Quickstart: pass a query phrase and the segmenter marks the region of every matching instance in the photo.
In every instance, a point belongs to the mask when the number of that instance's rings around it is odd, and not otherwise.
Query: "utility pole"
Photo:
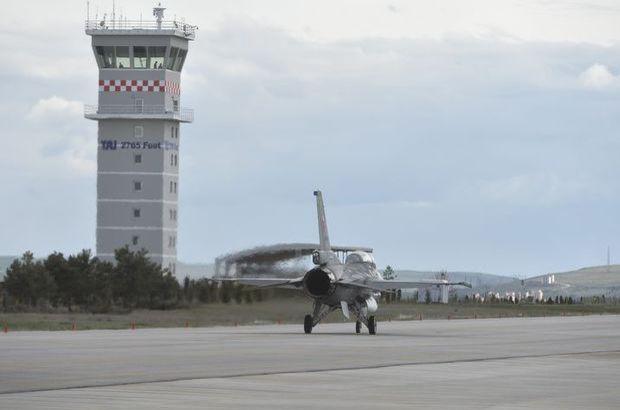
[[[611,263],[610,252],[610,247],[608,244],[607,253],[607,270],[608,272],[611,264],[610,261]]]

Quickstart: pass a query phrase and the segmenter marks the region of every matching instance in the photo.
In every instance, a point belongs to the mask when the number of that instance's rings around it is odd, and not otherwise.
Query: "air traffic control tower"
[[[164,21],[164,8],[160,6],[153,9],[154,19],[150,21],[104,20],[86,20],[85,32],[92,37],[92,47],[99,69],[98,105],[85,107],[85,118],[98,121],[97,219],[96,242],[97,256],[104,260],[114,261],[114,250],[126,246],[135,251],[146,249],[151,259],[174,273],[176,269],[179,168],[180,123],[193,122],[193,111],[182,107],[180,96],[180,76],[187,54],[189,41],[194,40],[196,27],[177,21]]]

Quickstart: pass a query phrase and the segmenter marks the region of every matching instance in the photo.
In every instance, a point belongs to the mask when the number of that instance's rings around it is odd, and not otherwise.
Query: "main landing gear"
[[[309,335],[312,331],[313,327],[317,325],[320,321],[337,308],[338,307],[325,305],[315,300],[313,315],[306,315],[304,318],[304,332]]]
[[[369,332],[369,334],[374,335],[376,334],[377,324],[374,316],[370,316],[367,320],[367,325]],[[356,334],[361,334],[362,322],[359,320],[356,321],[356,326],[355,328]]]
[[[377,324],[375,318],[375,316],[370,316],[368,319],[367,327],[368,327],[369,332],[371,335],[375,335],[376,334]]]
[[[356,334],[361,334],[362,324],[366,325],[369,331],[369,334],[374,335],[376,334],[377,326],[377,322],[375,316],[367,316],[367,309],[357,303],[353,304],[349,304],[349,308],[357,319],[355,327]]]
[[[324,318],[330,313],[338,308],[337,306],[328,306],[316,301],[314,307],[314,311],[312,315],[309,314],[304,316],[304,333],[308,334],[312,333],[312,329]],[[357,318],[355,325],[355,330],[356,334],[360,334],[362,329],[362,325],[366,325],[370,334],[375,336],[377,328],[377,322],[374,316],[366,316],[361,309],[354,308],[354,313]]]

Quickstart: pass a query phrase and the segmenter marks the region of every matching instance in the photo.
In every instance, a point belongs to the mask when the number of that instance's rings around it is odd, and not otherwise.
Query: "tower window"
[[[146,47],[142,46],[133,46],[133,67],[137,69],[143,69],[148,68],[147,51]]]
[[[173,110],[174,112],[178,112],[179,110],[179,101],[177,99],[173,99]]]
[[[141,209],[139,208],[134,208],[133,210],[133,214],[134,218],[140,218],[141,216]]]
[[[110,46],[96,46],[96,52],[97,60],[100,68],[112,68],[115,66],[114,47]]]
[[[133,236],[132,237],[132,244],[135,245],[133,246],[138,245],[139,240],[139,236],[135,235]]]
[[[142,182],[140,181],[134,181],[134,191],[141,191],[142,189]]]
[[[170,70],[172,70],[175,64],[175,62],[179,49],[175,47],[172,47],[170,50],[170,54],[167,61],[166,68]]]
[[[176,193],[177,191],[177,182],[173,181],[170,181],[170,193]]]
[[[134,126],[134,137],[137,138],[142,138],[144,134],[144,127],[142,126]],[[144,101],[142,100],[136,100],[136,106],[138,105],[137,101]],[[142,105],[142,103],[139,104]]]
[[[125,68],[126,69],[130,68],[130,64],[129,47],[127,46],[117,46],[116,49],[116,68],[120,68],[121,69]]]
[[[166,46],[149,46],[148,49],[149,67],[152,69],[164,69],[164,60],[166,52]]]
[[[138,164],[141,163],[142,163],[142,154],[134,154],[134,163]]]
[[[174,65],[173,70],[176,71],[180,72],[182,69],[187,52],[187,50],[181,49],[180,49]]]

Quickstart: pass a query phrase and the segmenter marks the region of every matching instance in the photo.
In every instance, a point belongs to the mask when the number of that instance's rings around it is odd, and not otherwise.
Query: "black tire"
[[[374,316],[370,316],[368,319],[368,328],[369,332],[371,335],[375,335],[376,334],[377,324]]]
[[[312,332],[313,324],[313,320],[311,315],[306,315],[304,319],[304,331],[306,334],[310,334]]]
[[[356,330],[356,334],[360,334],[361,333],[361,329],[362,323],[360,321],[356,321],[356,325],[355,330]]]

